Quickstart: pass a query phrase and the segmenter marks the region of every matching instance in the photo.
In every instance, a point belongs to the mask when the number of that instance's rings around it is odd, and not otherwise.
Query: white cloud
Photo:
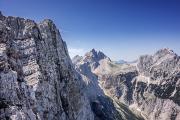
[[[80,55],[80,56],[84,55],[85,52],[84,49],[80,48],[70,48],[68,49],[70,57],[72,58],[76,55]]]

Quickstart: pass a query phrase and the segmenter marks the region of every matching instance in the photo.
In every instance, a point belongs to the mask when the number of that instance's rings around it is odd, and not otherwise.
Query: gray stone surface
[[[135,86],[133,95],[134,103],[137,104],[137,107],[146,118],[146,119],[155,120],[179,120],[180,118],[178,117],[180,113],[180,85],[179,87],[180,79],[180,57],[171,50],[166,48],[158,51],[154,54],[155,55],[149,56],[150,55],[140,57],[139,61],[137,65],[137,68],[139,72],[139,75],[134,82]]]
[[[128,109],[127,107],[122,105],[123,106],[119,107],[115,100],[111,98],[113,98],[113,94],[108,94],[108,91],[112,91],[107,88],[113,86],[112,90],[115,87],[111,84],[118,85],[116,82],[120,79],[113,80],[111,79],[106,79],[104,78],[111,75],[109,74],[105,74],[112,71],[111,69],[114,65],[110,59],[105,55],[101,52],[93,49],[90,52],[86,53],[84,57],[82,57],[77,62],[77,55],[72,61],[74,62],[76,70],[80,73],[83,80],[86,84],[84,93],[85,92],[87,94],[91,104],[91,107],[95,115],[95,119],[98,120],[127,120],[131,118],[131,120],[138,120],[138,116],[137,118],[132,112],[127,110]],[[134,78],[133,74],[129,74],[133,76]],[[123,85],[126,87],[128,86]]]
[[[4,17],[0,11],[0,119],[4,120],[8,119],[17,120],[97,120],[119,120],[123,119],[128,120],[141,120],[142,118],[148,120],[180,120],[180,57],[171,50],[166,48],[158,51],[153,55],[142,55],[136,63],[117,64],[113,62],[104,54],[93,49],[83,57],[77,56],[73,60],[74,66],[69,57],[66,44],[62,39],[58,30],[52,21],[47,19],[38,24],[31,20],[17,17]]]
[[[73,66],[69,57],[65,42],[62,39],[58,30],[52,21],[47,19],[43,21],[38,24],[31,20],[17,17],[5,17],[0,12],[0,119],[3,120],[9,119],[16,120],[82,120],[93,120],[94,116],[91,110],[89,102],[83,92],[82,84],[83,84]]]
[[[167,48],[158,51],[153,55],[147,55],[141,56],[137,62],[135,63],[120,64],[116,64],[105,58],[99,59],[93,58],[94,62],[93,63],[91,57],[87,59],[86,55],[80,61],[76,63],[77,70],[83,75],[87,77],[88,76],[90,82],[94,81],[93,76],[97,76],[97,86],[101,87],[101,92],[108,96],[119,104],[121,111],[125,110],[119,102],[129,107],[126,113],[119,113],[122,115],[129,116],[122,119],[128,119],[131,115],[133,120],[136,117],[132,114],[129,114],[131,109],[134,114],[142,116],[136,119],[139,119],[142,117],[147,120],[180,120],[180,57],[171,50]],[[89,71],[84,69],[89,65]],[[87,55],[96,56],[89,54],[93,52],[91,52]]]

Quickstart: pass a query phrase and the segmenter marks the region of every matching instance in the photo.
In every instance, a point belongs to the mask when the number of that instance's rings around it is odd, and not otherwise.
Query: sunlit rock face
[[[110,59],[105,55],[101,52],[94,49],[91,50],[91,51],[85,54],[85,56],[75,56],[72,60],[78,73],[80,74],[85,85],[84,93],[87,95],[91,105],[91,108],[93,112],[95,117],[94,119],[97,120],[122,120],[122,118],[121,116],[116,109],[111,99],[105,95],[103,90],[102,89],[99,85],[98,78],[97,74],[94,73],[96,69],[100,64],[99,60],[100,61],[110,61]]]
[[[87,88],[91,90],[95,90],[93,95],[98,93],[102,93],[106,96],[110,97],[111,100],[122,103],[129,107],[130,110],[136,114],[140,115],[140,119],[142,118],[148,120],[179,120],[180,116],[180,57],[171,50],[167,48],[158,51],[153,55],[147,55],[141,56],[137,62],[133,63],[117,64],[113,62],[107,57],[102,57],[102,59],[98,59],[97,54],[92,54],[94,50],[93,50],[88,53],[83,57],[75,64],[76,68],[83,77],[84,75],[84,81],[88,81]],[[91,87],[93,82],[97,86]],[[129,117],[123,117],[124,120]],[[128,113],[123,116],[128,116]],[[95,89],[99,87],[101,89]],[[97,58],[94,58],[95,55]],[[93,94],[89,94],[90,96]]]
[[[141,56],[137,62],[133,63],[117,64],[113,62],[103,53],[93,49],[83,57],[77,56],[73,60],[74,66],[69,57],[65,42],[62,39],[58,30],[52,21],[47,19],[38,24],[31,20],[17,17],[9,17],[3,16],[0,11],[0,119],[4,120],[8,119],[17,120],[97,120],[137,120],[141,119],[152,120],[179,120],[180,116],[180,57],[171,50],[166,48],[158,51],[153,55],[147,55]]]
[[[134,82],[134,90],[133,94],[134,104],[136,104],[137,109],[138,109],[144,114],[145,118],[153,120],[163,120],[165,119],[178,120],[180,115],[180,62],[180,57],[171,50],[166,48],[167,49],[162,49],[156,52],[154,55],[150,56],[149,55],[143,56],[140,57],[138,62],[137,67],[139,74]]]
[[[94,120],[94,115],[91,110],[89,102],[83,93],[83,87],[81,79],[76,72],[73,67],[70,59],[68,53],[65,42],[62,39],[58,30],[54,24],[51,20],[44,20],[38,24],[31,20],[17,17],[5,17],[0,12],[0,119],[3,120],[7,119],[18,120],[86,120]]]
[[[96,120],[127,120],[130,118],[132,118],[132,120],[137,120],[137,118],[133,118],[132,113],[128,113],[125,109],[127,108],[122,108],[123,113],[119,112],[121,108],[116,108],[119,106],[116,104],[114,104],[114,100],[108,95],[107,96],[108,90],[105,89],[102,82],[103,82],[102,76],[109,75],[111,71],[112,73],[112,68],[116,71],[120,70],[116,67],[117,68],[113,68],[114,65],[108,57],[103,53],[94,49],[91,50],[91,51],[85,54],[86,55],[82,57],[80,56],[75,56],[72,61],[73,61],[74,64],[76,69],[80,74],[85,84],[85,88],[84,91],[87,95],[91,104],[91,107],[94,113],[95,117]]]

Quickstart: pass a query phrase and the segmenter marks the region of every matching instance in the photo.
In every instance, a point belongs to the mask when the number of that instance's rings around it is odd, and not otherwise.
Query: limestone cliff
[[[147,55],[141,56],[137,62],[133,63],[117,64],[111,61],[110,61],[108,57],[104,57],[101,59],[97,59],[90,57],[95,55],[91,55],[88,59],[86,56],[80,59],[79,62],[75,63],[77,70],[81,73],[84,78],[88,77],[88,83],[94,82],[93,76],[96,76],[96,80],[97,86],[101,87],[100,92],[103,93],[114,101],[114,105],[115,105],[122,116],[123,119],[135,119],[156,120],[180,120],[180,57],[171,50],[166,48],[158,51],[153,55]],[[94,93],[98,93],[98,89],[93,88],[96,92]],[[89,89],[93,89],[90,86]],[[131,110],[133,113],[135,114],[131,114]],[[94,60],[94,62],[91,61]],[[89,70],[86,69],[89,68]],[[119,107],[117,105],[118,103]]]
[[[58,30],[52,21],[47,19],[43,21],[38,24],[31,20],[17,17],[5,17],[0,12],[0,119],[3,120],[9,119],[18,120],[75,120],[93,120],[94,118],[93,114],[91,110],[89,102],[84,95],[80,86],[82,86],[78,76],[72,65],[71,61],[69,57],[65,42],[62,39]]]
[[[137,120],[141,119],[141,117],[134,114],[125,106],[122,105],[120,108],[118,104],[113,98],[113,94],[108,94],[108,91],[112,91],[107,88],[107,91],[104,84],[108,85],[108,82],[110,86],[112,81],[113,82],[115,82],[109,78],[109,82],[106,78],[106,80],[103,79],[104,76],[109,75],[116,72],[120,73],[119,72],[120,69],[117,67],[113,68],[114,64],[106,55],[99,51],[92,49],[90,52],[86,53],[84,57],[76,56],[73,60],[76,69],[81,75],[83,79],[83,80],[86,84],[84,91],[87,94],[91,104],[91,107],[95,115],[95,119],[100,120]],[[113,83],[117,84],[117,82]],[[114,89],[116,89],[113,85]]]

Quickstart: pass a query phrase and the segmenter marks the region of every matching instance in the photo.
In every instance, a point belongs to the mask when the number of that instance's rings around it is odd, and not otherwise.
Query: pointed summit
[[[75,64],[81,61],[83,58],[82,56],[77,55],[73,57],[72,60],[73,64]]]
[[[162,49],[161,49],[156,52],[153,57],[156,59],[165,58],[167,58],[177,56],[177,54],[173,52],[174,51],[168,48],[164,48]]]
[[[87,53],[85,54],[94,55],[92,56],[97,56],[98,52],[98,51],[93,48],[92,50],[91,50]]]
[[[164,48],[159,50],[155,53],[158,54],[175,54],[174,51],[169,48]]]
[[[93,48],[91,51],[86,53],[85,56],[86,59],[90,59],[96,61],[100,61],[102,59],[108,58],[110,60],[103,52],[99,51],[98,51]]]
[[[89,52],[96,53],[97,52],[94,48]]]

